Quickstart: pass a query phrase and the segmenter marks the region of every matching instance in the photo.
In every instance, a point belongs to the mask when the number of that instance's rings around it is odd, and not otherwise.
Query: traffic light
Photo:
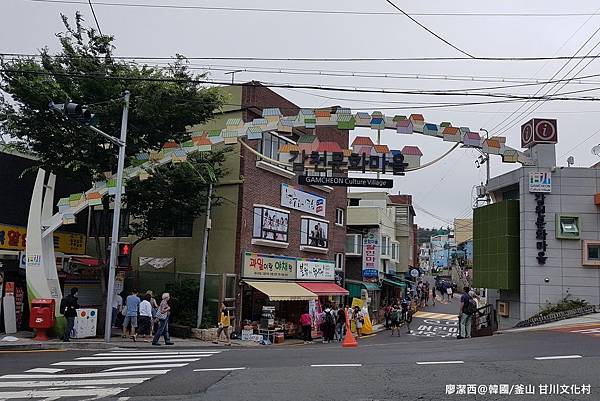
[[[93,126],[97,125],[98,121],[98,117],[94,114],[92,114],[90,110],[76,103],[70,103],[55,104],[52,100],[49,104],[49,109],[56,110],[72,118],[76,119],[84,124]]]
[[[131,244],[129,243],[118,243],[118,251],[117,266],[123,268],[127,268],[131,267]]]

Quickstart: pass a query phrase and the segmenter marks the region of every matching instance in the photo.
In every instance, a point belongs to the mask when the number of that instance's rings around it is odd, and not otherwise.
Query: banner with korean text
[[[297,259],[297,279],[302,280],[335,280],[335,264],[333,261],[313,260]]]
[[[363,237],[363,253],[362,276],[365,281],[376,280],[379,278],[380,250],[380,242],[378,229],[369,229]]]
[[[325,217],[326,200],[325,198],[305,191],[301,189],[284,183],[285,184],[281,184],[281,206]]]
[[[262,278],[285,279],[296,279],[296,258],[276,255],[270,255],[246,252],[244,257],[243,270],[243,278]]]

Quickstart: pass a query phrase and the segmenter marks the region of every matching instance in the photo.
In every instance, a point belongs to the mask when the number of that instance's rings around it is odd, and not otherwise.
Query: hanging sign
[[[354,187],[379,188],[393,188],[393,180],[389,179],[360,178],[348,177],[334,177],[308,176],[302,175],[298,177],[298,183],[301,185],[324,185],[331,186]]]
[[[322,197],[284,183],[285,184],[281,184],[281,206],[321,216],[325,216],[326,199]]]
[[[330,261],[297,259],[297,279],[302,280],[335,280],[335,263]]]
[[[54,245],[55,251],[62,252],[66,254],[77,254],[81,255],[85,254],[86,240],[86,236],[82,234],[61,232],[54,232],[53,235]],[[24,251],[26,243],[26,228],[24,227],[0,224],[0,249],[5,250],[9,250]]]
[[[296,279],[296,258],[276,255],[269,255],[246,252],[244,257],[243,270],[243,277],[248,278],[267,278],[290,279]]]
[[[362,273],[363,279],[374,280],[378,279],[379,275],[380,249],[380,245],[378,229],[369,229],[367,233],[363,237],[363,258]]]

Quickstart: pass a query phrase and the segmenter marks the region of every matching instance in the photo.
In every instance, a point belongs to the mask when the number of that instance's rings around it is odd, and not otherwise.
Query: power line
[[[573,147],[559,156],[559,159],[576,149],[580,147],[581,145],[585,143],[593,137],[599,134],[600,134],[600,129],[599,129],[587,137],[583,140],[578,143]]]
[[[312,58],[306,57],[246,57],[228,56],[204,57],[195,56],[193,57],[186,57],[187,60],[230,60],[241,61],[269,61],[310,62],[378,62],[401,61],[460,61],[464,60],[487,61],[528,61],[565,60],[591,59],[593,56],[556,56],[546,57],[542,56],[530,57],[484,57],[480,56],[470,57],[451,56],[447,57],[348,57],[330,58],[316,57]],[[174,61],[173,57],[169,56],[160,56],[156,57],[142,56],[110,56],[114,59],[139,60],[169,60]],[[39,56],[37,55],[28,55],[20,53],[0,53],[3,55],[26,56]],[[86,58],[89,56],[78,56],[74,55],[73,58]]]
[[[169,5],[138,3],[96,2],[97,5],[106,6],[132,7],[141,8],[152,8],[181,9],[188,10],[193,9],[215,11],[224,11],[247,12],[270,13],[314,14],[379,16],[392,16],[398,14],[394,12],[376,11],[327,10],[295,9],[255,8],[229,7],[203,6]],[[441,13],[416,12],[407,14],[411,16],[428,17],[541,17],[546,18],[569,17],[580,17],[589,16],[594,14],[585,12],[573,13],[459,13],[455,12]],[[28,0],[34,2],[39,2],[65,4],[84,4],[84,1],[70,0]]]
[[[170,78],[166,77],[160,78],[115,76],[96,74],[86,74],[64,73],[41,71],[28,71],[0,68],[0,72],[14,74],[18,74],[40,76],[55,76],[82,79],[92,79],[126,81],[137,82],[159,82],[190,83],[216,85],[231,86],[262,86],[272,88],[291,89],[308,89],[326,91],[385,94],[423,95],[442,96],[475,96],[499,98],[512,99],[544,99],[549,98],[553,100],[576,101],[598,101],[600,98],[588,96],[578,97],[563,97],[566,95],[600,90],[600,88],[593,88],[561,93],[559,97],[554,96],[550,97],[546,96],[538,97],[523,95],[504,93],[465,93],[442,91],[423,91],[377,88],[333,87],[321,85],[306,84],[273,83],[269,82],[255,81],[244,83],[236,83],[232,84],[228,82],[203,79],[190,79]]]
[[[90,8],[94,18],[96,25],[101,36],[105,36],[102,33],[99,23],[94,10],[93,5],[91,0],[88,0]]]

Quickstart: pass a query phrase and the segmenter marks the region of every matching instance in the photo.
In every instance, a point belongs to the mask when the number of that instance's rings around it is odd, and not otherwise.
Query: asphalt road
[[[320,344],[226,349],[222,348],[176,350],[165,347],[147,350],[36,352],[0,352],[0,399],[79,400],[101,397],[122,401],[169,400],[431,400],[447,399],[478,400],[600,400],[600,337],[553,331],[516,333],[464,340],[449,337],[414,335],[391,336],[386,331],[360,341],[358,348],[346,349],[337,344]],[[466,386],[470,384],[485,386],[486,392],[505,383],[513,394],[447,394],[449,390],[471,392],[482,392],[483,387]],[[568,385],[569,394],[540,395],[540,385]],[[519,385],[534,385],[535,394],[514,394]],[[590,395],[570,394],[581,389],[581,385],[590,385]],[[425,319],[416,319],[412,327],[422,325]],[[548,357],[569,357],[565,359],[534,359]],[[555,392],[566,391],[564,387],[557,387]]]

